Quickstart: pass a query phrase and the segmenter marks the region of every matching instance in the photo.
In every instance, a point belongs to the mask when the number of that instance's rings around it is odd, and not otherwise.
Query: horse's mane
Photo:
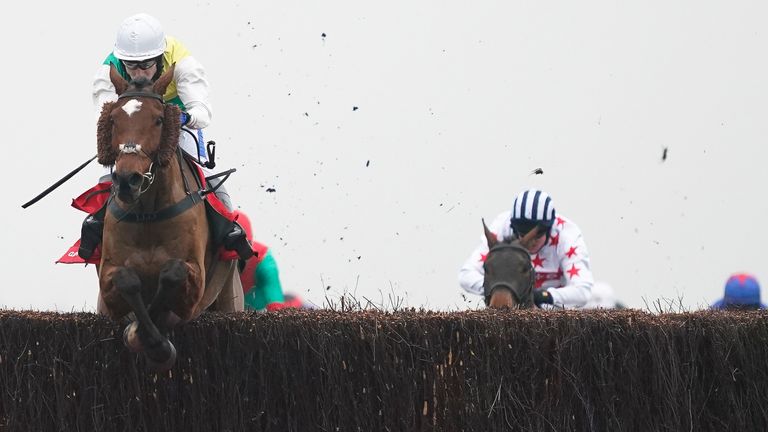
[[[127,91],[151,92],[151,88],[146,88],[151,86],[153,82],[149,78],[143,77],[139,77],[129,82],[129,87]]]
[[[159,147],[155,155],[156,162],[163,167],[167,166],[177,150],[181,124],[179,107],[171,103],[165,103],[164,108],[164,117],[163,128]],[[118,155],[117,146],[112,144],[112,120],[110,116],[116,102],[108,102],[103,105],[101,113],[97,123],[97,150],[98,162],[103,165],[113,165]],[[152,94],[152,82],[144,77],[131,82],[127,91],[148,93]]]

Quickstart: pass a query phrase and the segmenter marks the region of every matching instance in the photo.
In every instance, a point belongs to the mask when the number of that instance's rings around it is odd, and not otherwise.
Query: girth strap
[[[200,190],[189,194],[183,199],[175,204],[158,211],[150,213],[136,213],[124,210],[117,203],[113,197],[109,201],[108,208],[111,214],[119,221],[138,223],[157,222],[173,218],[193,207],[197,204],[203,201],[205,196],[209,191]]]

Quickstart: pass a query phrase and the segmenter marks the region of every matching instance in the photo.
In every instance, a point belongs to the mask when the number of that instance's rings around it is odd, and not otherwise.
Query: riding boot
[[[81,242],[78,251],[78,255],[85,260],[89,259],[93,254],[96,247],[101,243],[103,234],[104,224],[104,211],[100,211],[86,217],[82,225],[81,232]]]
[[[242,227],[237,222],[233,222],[232,229],[226,235],[224,241],[224,249],[236,251],[242,260],[247,260],[254,255],[253,248],[250,242],[247,238],[246,234]]]
[[[238,223],[233,221],[231,227],[224,236],[223,245],[225,249],[236,251],[242,260],[247,260],[254,255],[253,248],[250,242],[247,238],[245,231]],[[215,192],[216,196],[225,206],[230,212],[234,211],[234,207],[225,187],[222,184]],[[216,179],[211,182],[214,187],[217,184]]]

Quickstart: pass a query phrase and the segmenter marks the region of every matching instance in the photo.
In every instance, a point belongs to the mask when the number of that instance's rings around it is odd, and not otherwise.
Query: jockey
[[[535,271],[534,302],[537,306],[544,308],[558,307],[571,308],[581,307],[588,301],[593,283],[588,251],[580,230],[572,221],[557,213],[549,195],[542,190],[530,189],[519,193],[515,199],[512,209],[498,215],[489,227],[499,240],[515,236],[521,238],[533,229],[538,228],[541,234],[529,249],[531,260]],[[488,251],[487,241],[483,235],[481,243],[472,253],[459,271],[459,283],[466,292],[483,296],[484,269],[483,263]]]
[[[731,275],[726,283],[725,288],[724,297],[713,304],[711,309],[730,310],[753,310],[766,309],[766,305],[761,302],[760,291],[760,286],[757,280],[753,275],[744,273],[739,273]]]
[[[239,210],[234,210],[237,220],[246,232],[248,240],[252,243],[253,247],[257,252],[254,256],[247,260],[239,262],[240,276],[244,294],[245,310],[273,311],[287,307],[286,300],[283,293],[277,265],[271,251],[267,246],[253,240],[251,223],[246,214]]]
[[[98,118],[104,103],[117,100],[116,90],[110,79],[110,68],[114,66],[120,75],[128,81],[142,77],[155,80],[171,66],[175,64],[174,76],[163,97],[165,102],[178,105],[182,112],[182,130],[179,145],[189,155],[198,162],[205,162],[208,158],[203,142],[201,129],[207,127],[211,121],[212,111],[209,99],[209,87],[204,68],[176,38],[166,35],[157,19],[147,14],[140,13],[124,19],[118,31],[113,51],[107,57],[97,72],[93,84],[93,100]],[[83,224],[79,254],[83,259],[88,259],[102,239],[104,211],[100,211],[87,217]],[[223,240],[225,249],[236,251],[241,258],[250,257],[253,252],[241,227],[235,221]],[[215,192],[216,197],[222,202],[230,213],[235,209],[225,188],[222,184]],[[111,172],[100,178],[100,183],[111,182]],[[207,167],[201,166],[205,177],[213,173]],[[211,179],[211,187],[215,186],[221,179]],[[196,142],[193,134],[198,136]]]

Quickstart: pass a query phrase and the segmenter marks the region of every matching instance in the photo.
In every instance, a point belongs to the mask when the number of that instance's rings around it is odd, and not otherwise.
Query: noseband
[[[526,290],[521,294],[529,298],[533,288],[535,279],[535,272],[532,264],[530,260],[530,255],[527,249],[516,243],[499,243],[491,248],[488,253],[488,255],[496,251],[504,249],[511,249],[516,252],[523,254],[529,267],[529,281]],[[521,303],[520,295],[515,292],[512,285],[507,282],[501,281],[496,281],[488,289],[489,297],[496,288],[504,288],[509,290],[514,296],[518,303]]]
[[[142,154],[150,160],[150,166],[148,171],[142,174],[142,183],[138,195],[139,196],[146,192],[153,183],[155,178],[155,174],[153,169],[155,165],[155,160],[147,153],[142,149],[140,144],[129,143],[127,144],[119,144],[119,153],[115,162],[124,154],[136,154],[140,155]],[[144,187],[145,181],[146,183],[146,187]]]

